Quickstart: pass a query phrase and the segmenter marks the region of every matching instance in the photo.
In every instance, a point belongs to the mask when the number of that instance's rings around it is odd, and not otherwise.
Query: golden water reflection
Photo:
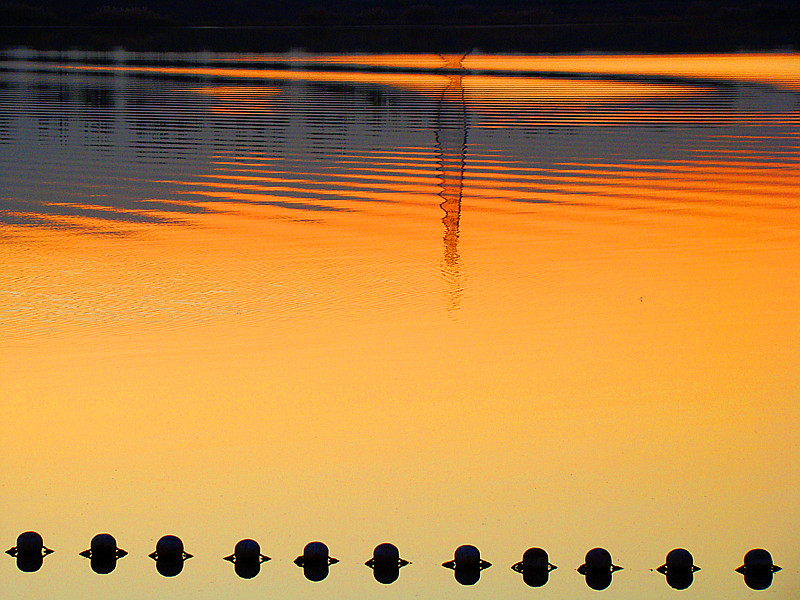
[[[516,598],[531,592],[509,568],[529,546],[542,546],[558,566],[543,592],[558,598],[595,595],[575,572],[588,548],[604,545],[624,568],[606,593],[618,598],[666,598],[673,593],[655,569],[674,547],[687,547],[702,568],[685,597],[750,597],[736,569],[748,548],[766,547],[785,570],[776,574],[770,597],[791,599],[797,595],[798,396],[800,355],[797,96],[787,88],[722,87],[706,82],[561,81],[451,73],[265,73],[252,80],[146,78],[122,67],[112,74],[0,71],[0,224],[0,409],[4,430],[1,539],[10,547],[21,530],[38,529],[55,552],[35,576],[17,572],[13,560],[0,561],[3,586],[10,596],[78,598],[112,593],[117,597],[301,597],[322,592],[332,598],[375,594],[376,584],[363,564],[379,541],[392,541],[412,563],[383,595],[443,597],[462,592],[441,565],[461,543],[475,544],[493,565],[470,594]],[[76,555],[100,531],[109,531],[129,553],[112,575],[100,579]],[[164,534],[180,535],[194,557],[174,580],[160,579],[147,555]],[[324,540],[341,561],[319,585],[306,581],[291,561],[314,539]],[[237,579],[223,558],[241,538],[254,538],[272,559],[250,583]],[[602,58],[608,70],[658,71],[667,59]],[[734,78],[724,56],[694,69],[710,80]]]

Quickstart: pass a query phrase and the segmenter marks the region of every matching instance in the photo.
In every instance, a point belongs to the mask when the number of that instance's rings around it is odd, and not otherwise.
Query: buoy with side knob
[[[365,563],[368,567],[372,569],[374,578],[380,583],[385,584],[391,584],[399,578],[399,569],[411,563],[401,558],[398,549],[394,544],[388,543],[382,543],[374,548],[372,558]]]
[[[773,574],[782,568],[774,564],[771,554],[766,550],[760,549],[752,549],[745,554],[743,561],[743,565],[734,570],[744,576],[745,584],[753,590],[764,590],[770,587],[773,581]]]
[[[90,548],[84,551],[79,553],[79,555],[90,560],[90,565],[93,571],[98,574],[108,574],[114,571],[118,560],[128,554],[125,550],[118,548],[116,540],[111,534],[105,533],[94,535],[90,543]]]
[[[185,561],[194,557],[185,551],[183,542],[179,537],[172,535],[165,535],[158,540],[155,551],[148,556],[155,560],[157,570],[163,577],[173,577],[181,573],[183,569]]]
[[[522,560],[511,566],[512,570],[522,574],[524,583],[531,587],[542,587],[549,581],[549,573],[557,567],[549,562],[549,558],[547,552],[541,548],[535,547],[527,549],[523,554]]]
[[[694,558],[688,550],[682,548],[678,548],[670,551],[667,555],[664,564],[655,570],[665,576],[667,582],[670,587],[679,590],[687,589],[693,582],[695,572],[701,569],[694,564]]]
[[[587,552],[584,563],[577,569],[580,574],[584,575],[587,584],[590,588],[598,591],[605,589],[611,585],[613,573],[623,568],[613,564],[611,555],[605,548],[595,548]]]
[[[223,559],[234,564],[234,572],[240,577],[244,579],[251,579],[259,574],[262,563],[271,560],[270,557],[261,554],[260,545],[255,540],[249,539],[242,539],[235,546],[233,554],[225,557]]]
[[[318,582],[323,580],[329,575],[329,566],[340,561],[330,556],[327,545],[318,541],[307,543],[302,554],[295,559],[295,564],[303,569],[304,576],[310,581]]]
[[[16,563],[19,570],[23,572],[36,572],[42,567],[44,557],[54,552],[54,551],[44,546],[43,538],[38,532],[32,531],[28,531],[20,534],[17,538],[15,546],[5,552],[11,556],[16,558]]]
[[[472,545],[463,545],[456,548],[453,559],[442,564],[443,567],[453,570],[456,581],[463,585],[474,585],[479,581],[481,571],[491,567],[491,563],[482,559],[478,548]]]

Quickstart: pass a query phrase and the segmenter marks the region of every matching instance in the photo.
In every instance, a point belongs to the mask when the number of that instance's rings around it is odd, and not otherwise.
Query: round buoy
[[[530,587],[542,587],[549,581],[549,572],[557,567],[549,563],[549,558],[547,552],[540,548],[529,548],[523,554],[522,560],[511,566],[513,570],[523,575],[523,581]]]
[[[295,564],[303,568],[304,575],[308,580],[316,582],[323,580],[329,575],[329,565],[336,563],[339,560],[330,556],[328,547],[322,542],[315,541],[307,544],[304,549],[303,554],[295,559]]]
[[[399,549],[394,545],[390,543],[381,543],[373,549],[373,565],[398,565],[400,560]]]
[[[454,557],[455,565],[461,567],[479,567],[481,562],[480,551],[475,546],[469,545],[462,545],[455,550]]]
[[[480,570],[490,567],[491,563],[481,559],[479,550],[475,546],[469,545],[462,545],[457,548],[454,553],[454,559],[443,564],[442,566],[455,570],[455,580],[462,585],[474,585],[480,578]]]
[[[666,557],[665,565],[667,572],[672,571],[691,571],[695,569],[693,557],[690,552],[682,548],[678,548],[669,552]]]
[[[585,567],[586,571],[590,571],[601,572],[610,571],[612,567],[612,558],[610,553],[604,548],[594,548],[587,553],[585,557]]]
[[[234,556],[237,561],[244,560],[260,560],[261,556],[260,549],[260,545],[255,540],[249,539],[244,539],[237,542],[234,551]]]
[[[314,541],[307,544],[304,548],[302,557],[305,562],[323,562],[327,563],[329,559],[329,550],[326,544],[318,541]]]
[[[170,535],[166,535],[159,539],[156,545],[156,551],[148,555],[155,560],[157,570],[162,576],[169,577],[173,577],[182,572],[184,566],[184,562],[193,556],[185,551],[183,541],[176,536]]]
[[[90,550],[91,556],[96,558],[99,560],[108,560],[117,557],[117,543],[115,539],[112,535],[105,533],[94,535],[90,543]]]
[[[165,559],[179,557],[182,559],[184,558],[184,545],[182,541],[179,537],[171,535],[165,535],[159,539],[156,545],[156,556]]]
[[[260,550],[260,546],[255,540],[247,539],[238,541],[234,549],[234,553],[224,558],[224,560],[234,563],[234,571],[240,577],[246,579],[250,579],[259,574],[262,563],[271,559],[261,554]]]
[[[773,572],[781,569],[775,567],[771,554],[766,549],[752,549],[745,554],[743,567],[748,570],[751,569],[756,570],[769,571]]]
[[[522,568],[526,570],[550,570],[549,558],[547,552],[540,548],[529,548],[524,552],[521,563]]]
[[[691,553],[682,548],[678,548],[669,552],[666,557],[665,564],[655,570],[665,575],[668,585],[675,589],[682,590],[686,589],[692,585],[695,571],[701,570],[694,563]]]
[[[585,576],[586,583],[591,589],[598,590],[603,590],[610,586],[613,572],[622,569],[613,564],[611,556],[609,552],[602,548],[595,548],[586,553],[584,564],[578,568],[578,572]]]
[[[93,571],[98,574],[108,574],[114,571],[116,567],[117,560],[127,555],[127,552],[117,547],[117,543],[115,539],[112,535],[105,533],[94,535],[91,541],[89,549],[78,554],[81,556],[90,559],[90,565]]]
[[[390,543],[382,543],[374,548],[372,558],[365,563],[369,568],[373,569],[373,575],[376,581],[386,585],[391,584],[399,578],[399,569],[404,566],[410,563],[401,558],[397,547]]]
[[[39,533],[32,531],[21,533],[17,538],[15,546],[6,551],[6,553],[16,558],[16,563],[19,570],[25,572],[36,572],[42,567],[44,557],[54,551],[45,547],[43,541],[42,537]]]
[[[773,581],[773,574],[782,569],[773,563],[772,555],[766,550],[762,549],[752,549],[746,553],[743,563],[736,571],[744,575],[745,584],[752,589],[757,590],[764,590],[770,587]]]
[[[16,548],[16,555],[43,555],[44,551],[43,537],[37,532],[29,531],[20,534],[17,539],[15,548]]]

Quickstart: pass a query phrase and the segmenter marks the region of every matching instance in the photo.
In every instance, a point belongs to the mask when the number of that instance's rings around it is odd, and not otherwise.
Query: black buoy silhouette
[[[404,566],[410,564],[409,561],[400,558],[399,551],[397,547],[390,543],[382,543],[375,547],[373,551],[373,557],[364,564],[373,570],[373,575],[377,582],[384,584],[391,584],[399,578],[399,569]]]
[[[473,585],[479,581],[481,571],[492,566],[489,562],[481,559],[479,550],[475,546],[469,545],[461,545],[454,551],[454,560],[443,563],[442,566],[453,570],[456,581],[463,585]]]
[[[611,585],[612,579],[612,574],[623,568],[613,564],[611,554],[606,550],[602,548],[595,548],[587,552],[584,564],[578,568],[578,572],[585,576],[586,583],[592,589],[600,591],[605,589]]]
[[[744,576],[745,584],[753,590],[764,590],[770,587],[773,581],[773,574],[782,568],[774,564],[771,554],[767,550],[761,549],[752,549],[745,554],[743,565],[735,570]]]
[[[701,569],[694,565],[694,560],[690,552],[682,548],[678,548],[669,552],[666,557],[665,564],[655,569],[660,573],[666,576],[667,583],[673,588],[679,590],[687,589],[693,582],[694,573]]]
[[[159,539],[157,543],[155,552],[151,553],[149,557],[155,560],[158,573],[165,577],[174,577],[182,572],[185,561],[194,556],[184,551],[184,546],[181,539],[172,535],[166,535]]]
[[[36,572],[43,566],[43,558],[54,551],[44,546],[43,539],[39,533],[32,531],[22,533],[18,537],[15,546],[6,551],[7,554],[16,558],[16,563],[19,570],[25,572]]]
[[[258,575],[260,571],[260,565],[271,558],[261,554],[259,544],[255,541],[251,539],[242,539],[235,546],[234,553],[224,558],[224,560],[234,563],[234,570],[237,575],[244,579],[251,579]]]
[[[330,556],[328,547],[323,543],[318,541],[314,541],[307,544],[304,549],[303,554],[295,559],[295,564],[303,568],[304,576],[310,581],[318,582],[323,580],[329,575],[329,566],[340,561]]]
[[[522,560],[511,567],[514,571],[523,574],[523,582],[530,587],[542,587],[549,581],[549,572],[557,568],[549,562],[549,558],[546,551],[540,548],[529,548],[524,552]]]
[[[127,552],[117,547],[117,543],[115,539],[112,535],[106,533],[102,533],[94,536],[91,541],[89,549],[78,554],[81,556],[90,559],[90,566],[95,573],[102,574],[108,574],[114,571],[118,559],[127,555]]]

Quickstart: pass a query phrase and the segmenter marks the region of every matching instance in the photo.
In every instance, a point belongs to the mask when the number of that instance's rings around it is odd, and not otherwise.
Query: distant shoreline
[[[699,27],[678,19],[653,22],[617,22],[490,25],[454,24],[410,26],[353,24],[349,25],[269,25],[215,26],[211,25],[179,26],[164,25],[132,26],[97,25],[0,26],[0,49],[25,47],[37,50],[111,50],[121,47],[131,51],[172,51],[285,52],[295,48],[313,52],[465,52],[476,50],[485,52],[542,53],[608,52],[675,53],[794,50],[800,47],[800,33],[788,23],[766,27]]]

